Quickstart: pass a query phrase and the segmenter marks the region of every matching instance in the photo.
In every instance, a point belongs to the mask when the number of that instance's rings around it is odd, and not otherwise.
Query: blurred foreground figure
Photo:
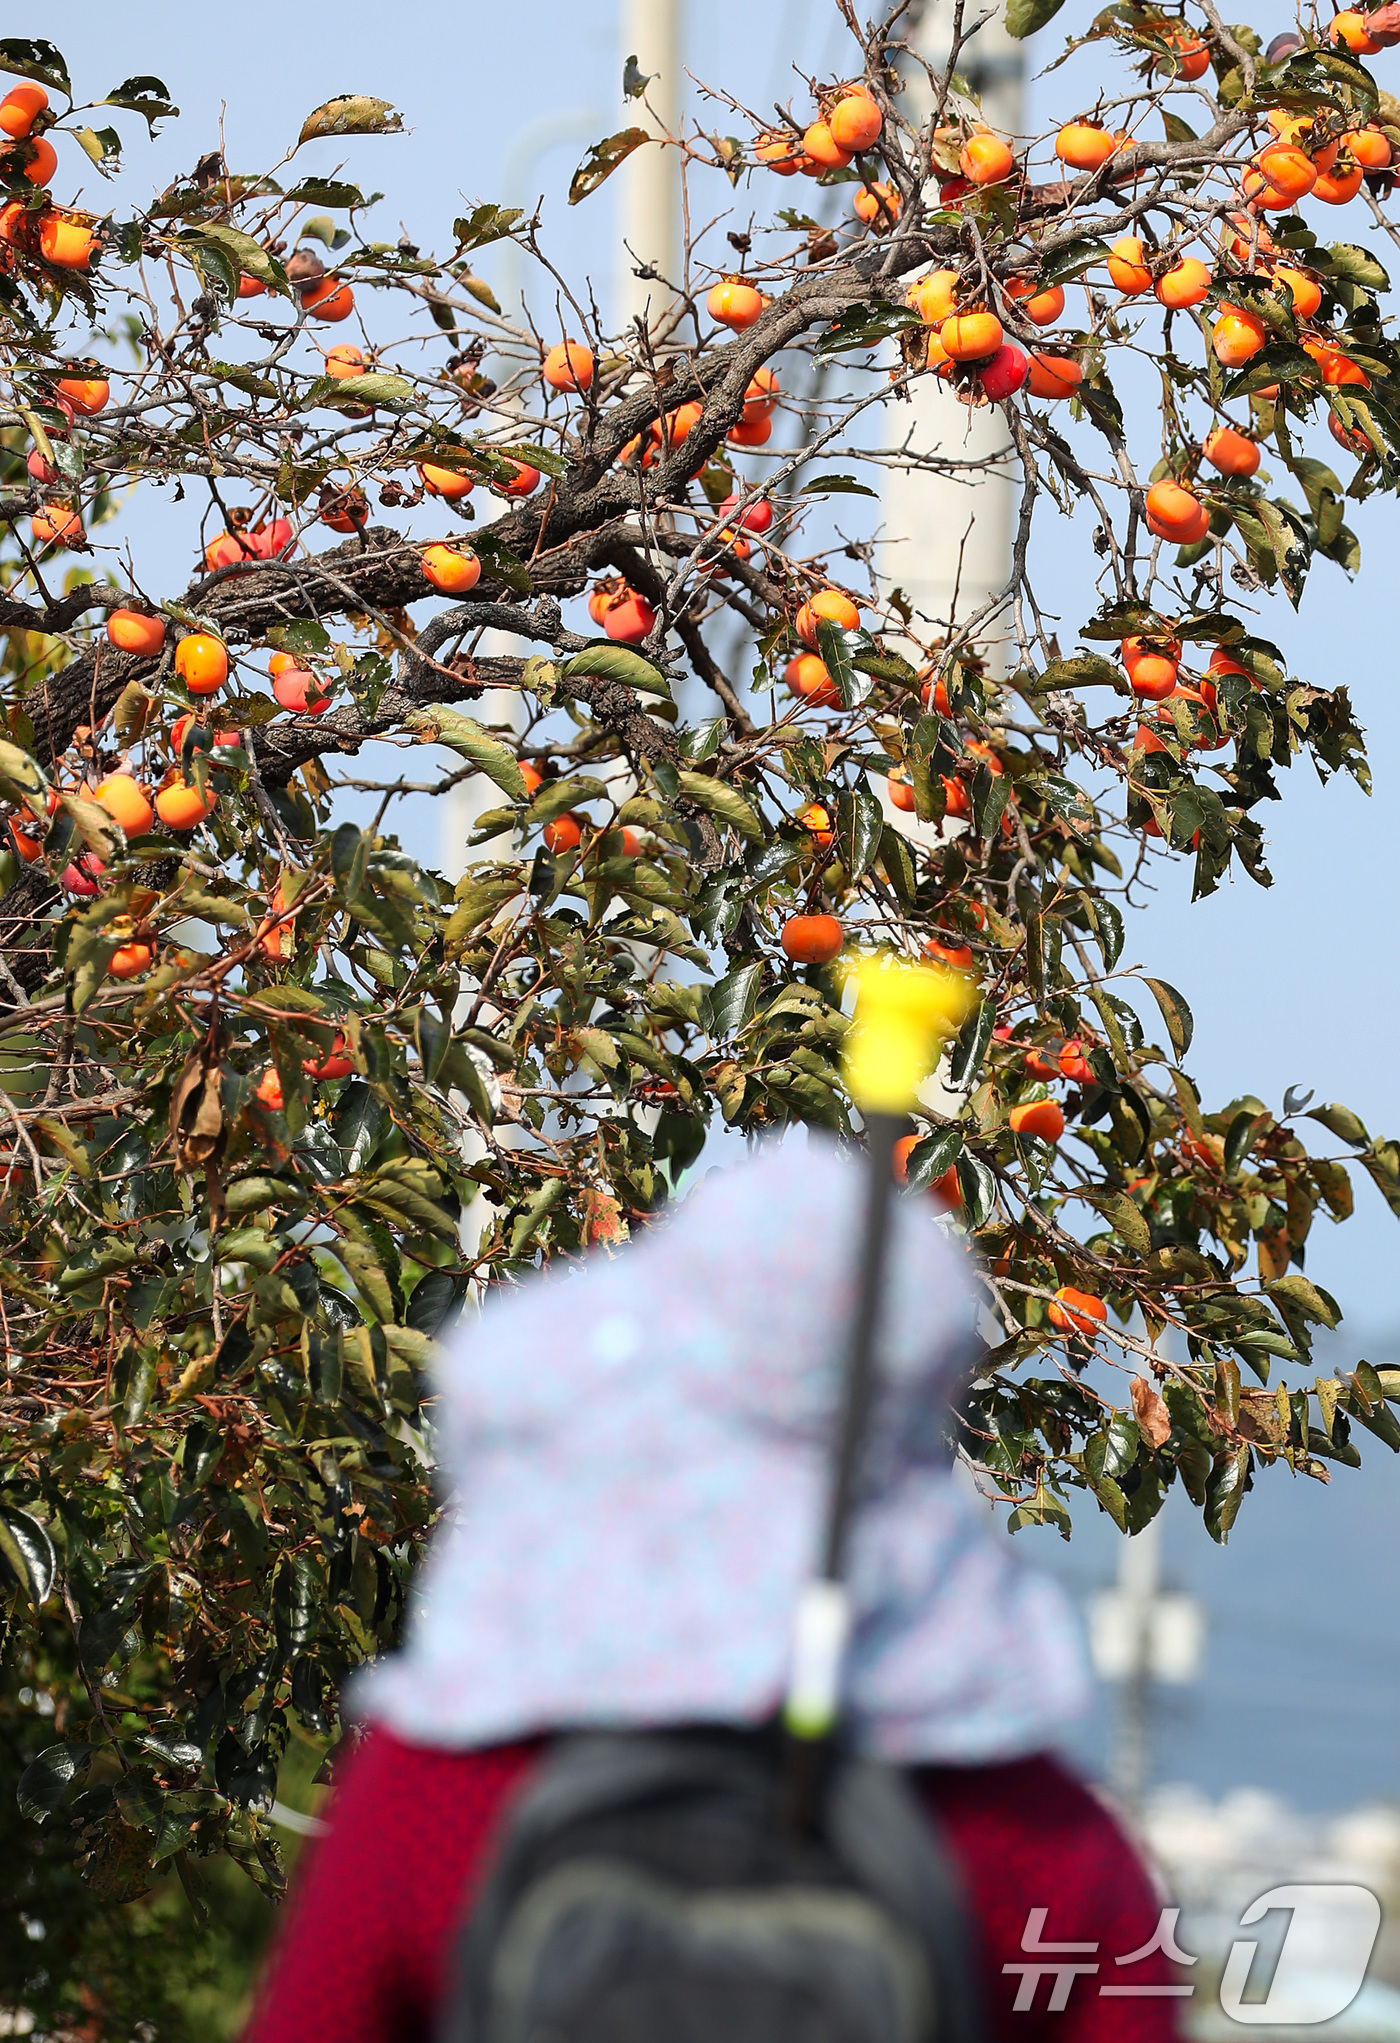
[[[795,1605],[821,1541],[861,1234],[864,1170],[825,1144],[789,1142],[707,1180],[674,1216],[625,1252],[500,1293],[455,1338],[441,1376],[440,1451],[454,1500],[425,1569],[403,1651],[364,1673],[348,1699],[367,1735],[337,1775],[326,1838],[307,1852],[251,2030],[249,2043],[529,2043],[549,2028],[556,2043],[975,2043],[975,2038],[1156,2043],[1175,2034],[1172,1970],[1155,1943],[1160,1909],[1143,1870],[1107,1814],[1046,1750],[1086,1692],[1077,1631],[1056,1587],[1022,1567],[985,1507],[950,1476],[946,1404],[971,1356],[973,1304],[961,1254],[923,1199],[896,1202],[877,1340],[879,1390],[863,1446],[848,1575],[853,1617],[833,1799],[889,1918],[843,1892],[824,1839],[802,1835],[785,1803],[782,1710]],[[658,2034],[641,1986],[568,2023],[496,2005],[532,1973],[639,1964],[638,1938],[656,1953],[751,1945],[775,1974],[799,1951],[810,2006],[766,2025],[722,2022],[697,1985],[677,2034]],[[923,1939],[936,1987],[875,2008],[884,1937],[890,1980]],[[636,1779],[640,1765],[661,1785],[641,1815],[598,1814],[598,1781]],[[724,1914],[745,1851],[744,1906]],[[929,1904],[899,1894],[902,1864]]]

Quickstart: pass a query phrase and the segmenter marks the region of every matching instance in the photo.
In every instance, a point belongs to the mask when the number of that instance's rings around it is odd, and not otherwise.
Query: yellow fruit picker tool
[[[798,1819],[810,1823],[820,1790],[820,1752],[830,1744],[839,1719],[842,1671],[850,1627],[849,1601],[843,1580],[859,1455],[875,1387],[874,1344],[885,1264],[895,1142],[922,1083],[936,1066],[944,1040],[958,1029],[977,1001],[975,987],[965,974],[888,958],[862,957],[848,968],[858,987],[855,1016],[845,1044],[844,1075],[849,1094],[864,1118],[868,1149],[866,1206],[855,1310],[849,1334],[840,1418],[834,1448],[827,1516],[819,1571],[799,1595],[784,1716],[790,1750],[792,1799]]]

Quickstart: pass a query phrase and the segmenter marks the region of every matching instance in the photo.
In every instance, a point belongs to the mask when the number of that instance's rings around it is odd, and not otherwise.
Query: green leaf
[[[107,810],[97,803],[68,793],[61,793],[60,798],[61,807],[71,818],[85,846],[105,862],[115,859],[125,847],[125,835]]]
[[[1244,1497],[1250,1450],[1246,1444],[1215,1460],[1206,1485],[1204,1520],[1207,1531],[1220,1544],[1226,1544]]]
[[[1024,39],[1054,19],[1063,4],[1063,0],[1008,0],[1005,20],[1007,31],[1014,39]]]
[[[862,699],[865,692],[857,681],[851,657],[851,650],[846,634],[828,618],[821,618],[817,625],[818,651],[840,696],[843,707],[849,709]]]
[[[862,785],[852,792],[842,792],[837,803],[837,837],[841,860],[852,883],[857,882],[870,866],[880,845],[884,826],[882,806],[875,795]]]
[[[1365,1147],[1370,1141],[1368,1133],[1361,1120],[1349,1109],[1338,1102],[1310,1110],[1305,1117],[1320,1123],[1331,1133],[1349,1144],[1358,1148]]]
[[[0,70],[32,79],[54,88],[72,101],[71,85],[65,61],[59,50],[51,43],[43,39],[0,38]]]
[[[304,206],[317,206],[340,210],[354,210],[365,206],[365,201],[357,186],[331,180],[310,178],[301,181],[286,194],[288,203]]]
[[[0,791],[15,801],[39,801],[46,795],[48,786],[47,779],[32,756],[7,740],[0,740]]]
[[[45,1526],[25,1511],[12,1507],[0,1506],[0,1554],[36,1612],[48,1600],[57,1572],[57,1558],[52,1540]]]
[[[20,1812],[26,1819],[41,1823],[59,1806],[67,1789],[81,1768],[85,1768],[92,1749],[87,1743],[60,1743],[47,1748],[25,1767],[17,1784],[16,1794]]]
[[[301,146],[314,138],[356,134],[402,133],[402,119],[390,103],[365,95],[344,95],[332,99],[316,109],[304,121],[296,146]]]
[[[463,251],[486,244],[509,234],[524,216],[523,209],[502,207],[487,204],[477,207],[469,216],[454,220],[453,230],[459,250]]]
[[[1193,1016],[1183,997],[1165,981],[1144,976],[1144,982],[1151,990],[1162,1014],[1176,1059],[1181,1061],[1189,1050],[1194,1030]]]
[[[595,144],[582,165],[576,171],[569,186],[568,201],[570,206],[576,205],[595,190],[640,146],[655,139],[646,128],[630,127]]]
[[[1326,275],[1374,291],[1386,291],[1389,287],[1389,279],[1384,269],[1368,251],[1353,244],[1330,244],[1323,260],[1318,262],[1314,256],[1314,264]]]
[[[753,1017],[763,974],[762,961],[751,961],[735,968],[713,985],[709,992],[708,1007],[708,1031],[714,1041],[722,1041],[740,1032]]]
[[[139,113],[145,118],[151,138],[155,138],[159,120],[178,117],[179,111],[171,99],[169,88],[157,76],[139,75],[126,80],[99,103]]]
[[[758,816],[745,798],[727,782],[701,773],[684,770],[677,775],[680,793],[750,841],[762,841],[764,833]]]
[[[343,410],[367,405],[402,411],[410,407],[414,400],[413,386],[405,377],[381,372],[371,372],[342,379],[325,376],[317,378],[306,390],[300,400],[302,409],[327,408]]]
[[[585,677],[616,681],[641,691],[671,699],[670,685],[663,673],[650,661],[632,648],[601,640],[574,655],[562,667],[562,677],[566,682],[573,677]]]
[[[935,1130],[915,1144],[907,1159],[907,1187],[909,1191],[920,1191],[940,1178],[957,1162],[963,1150],[964,1134],[961,1127],[951,1124]]]
[[[1101,1191],[1087,1195],[1092,1206],[1106,1218],[1131,1252],[1145,1257],[1151,1249],[1151,1236],[1146,1220],[1131,1198],[1124,1193],[1113,1191]]]
[[[814,352],[818,359],[842,352],[874,348],[897,332],[922,325],[921,316],[908,306],[884,303],[872,306],[856,305],[847,308],[817,342]]]
[[[1342,1314],[1336,1301],[1325,1291],[1314,1285],[1299,1272],[1291,1272],[1267,1283],[1264,1288],[1271,1298],[1292,1306],[1307,1319],[1333,1329],[1341,1322]]]
[[[516,800],[526,800],[529,791],[516,757],[503,742],[492,736],[473,720],[443,704],[414,711],[406,720],[407,727],[419,731],[435,731],[438,741],[472,762],[509,796]]]
[[[869,497],[878,497],[878,492],[849,475],[840,474],[815,477],[799,486],[798,494],[828,495],[833,494],[858,494]]]

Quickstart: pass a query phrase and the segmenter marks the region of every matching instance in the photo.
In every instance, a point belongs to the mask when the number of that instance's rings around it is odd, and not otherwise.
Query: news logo
[[[1238,1923],[1241,1930],[1262,1924],[1273,1911],[1286,1912],[1288,1919],[1271,1970],[1258,1937],[1233,1939],[1219,1985],[1219,2003],[1226,2016],[1242,2026],[1307,2026],[1329,2021],[1350,2007],[1363,1985],[1381,1924],[1381,1905],[1370,1889],[1350,1884],[1298,1883],[1271,1888],[1248,1905]],[[1175,1966],[1193,1967],[1200,1961],[1177,1941],[1178,1907],[1162,1909],[1153,1937],[1132,1951],[1101,1960],[1099,1941],[1047,1937],[1048,1907],[1030,1910],[1021,1939],[1022,1960],[1003,1965],[1003,1974],[1018,1978],[1012,2012],[1065,2012],[1075,1991],[1105,1999],[1191,1999],[1197,1990],[1195,1983],[1129,1977],[1133,1969],[1158,1956]]]

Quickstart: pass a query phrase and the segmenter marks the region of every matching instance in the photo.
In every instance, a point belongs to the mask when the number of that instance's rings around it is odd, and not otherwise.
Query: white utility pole
[[[1092,1660],[1099,1677],[1118,1685],[1118,1732],[1113,1770],[1113,1785],[1126,1807],[1139,1810],[1150,1781],[1150,1742],[1152,1684],[1184,1685],[1197,1679],[1204,1649],[1205,1623],[1203,1607],[1190,1596],[1161,1588],[1161,1523],[1158,1517],[1121,1544],[1117,1585],[1090,1597],[1086,1611]]]
[[[926,640],[936,634],[931,618],[945,629],[953,612],[956,586],[956,621],[960,623],[1005,586],[1010,570],[1015,493],[1015,459],[977,478],[936,477],[921,471],[887,471],[883,489],[885,547],[881,548],[880,567],[912,599],[916,635]],[[932,376],[914,383],[909,404],[895,402],[887,408],[888,445],[908,440],[913,452],[942,454],[963,461],[998,460],[1011,445],[999,406],[971,410]],[[959,57],[960,74],[980,102],[987,125],[1009,138],[1020,132],[1023,116],[1023,54],[998,15],[978,31]],[[916,0],[907,17],[907,40],[940,76],[948,60],[951,8],[934,0]],[[924,73],[910,68],[904,105],[910,121],[927,120],[934,102]],[[1006,650],[996,645],[1009,628],[1005,616],[991,626],[992,672],[1007,671]]]
[[[620,329],[642,314],[652,325],[671,299],[666,285],[632,274],[638,264],[650,265],[673,286],[680,279],[683,256],[681,218],[681,158],[679,149],[647,146],[637,149],[616,172],[619,194],[619,237],[615,316]],[[682,0],[620,0],[618,78],[628,58],[634,56],[641,73],[650,75],[644,99],[626,101],[627,122],[659,134],[680,135],[684,77]]]

